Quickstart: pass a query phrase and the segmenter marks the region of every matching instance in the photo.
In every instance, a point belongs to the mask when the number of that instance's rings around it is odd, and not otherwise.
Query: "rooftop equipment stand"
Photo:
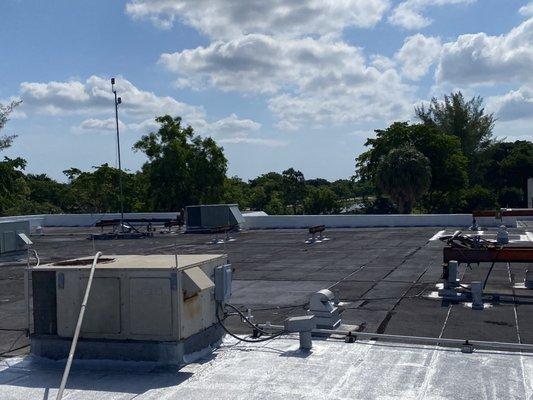
[[[63,395],[64,390],[67,382],[70,370],[75,352],[78,339],[83,321],[84,316],[90,292],[95,270],[98,260],[102,254],[101,252],[97,252],[94,257],[85,293],[81,307],[69,354],[64,372],[62,378],[59,390],[57,395],[56,400],[61,400]]]
[[[117,92],[114,86],[115,84],[115,78],[111,78],[112,92],[114,93],[115,111],[117,142],[118,165],[119,171],[119,179],[120,201],[120,210],[121,216],[120,227],[120,232],[124,234],[124,228],[123,224],[124,222],[123,199],[122,173],[121,164],[120,141],[119,130],[118,105],[121,104],[121,97],[117,97]]]

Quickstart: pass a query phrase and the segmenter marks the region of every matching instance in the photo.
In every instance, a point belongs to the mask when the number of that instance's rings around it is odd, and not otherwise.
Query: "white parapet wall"
[[[245,228],[250,230],[259,229],[296,229],[307,228],[318,225],[324,225],[328,228],[350,228],[373,227],[404,227],[417,226],[421,227],[425,226],[432,227],[469,227],[472,223],[472,214],[421,214],[399,215],[368,215],[364,214],[356,215],[274,215],[260,216],[244,214],[245,224]],[[492,227],[501,225],[503,221],[493,218],[478,218],[477,221],[480,226]],[[516,218],[512,217],[506,217],[503,222],[507,226],[516,226]]]
[[[30,221],[30,229],[35,230],[38,226],[45,227],[85,227],[94,226],[95,223],[103,219],[116,219],[120,218],[120,213],[95,213],[93,214],[46,214],[19,216],[1,217],[0,221],[5,220],[26,220]],[[163,218],[176,219],[179,213],[177,212],[164,212],[142,213],[124,213],[124,219],[133,218],[139,219],[144,218],[148,219],[153,218]]]
[[[463,228],[472,225],[472,214],[422,214],[400,215],[368,215],[364,214],[352,215],[268,215],[263,212],[254,212],[252,213],[242,213],[245,221],[243,228],[252,230],[263,229],[306,229],[312,226],[324,225],[328,228],[396,227],[424,226],[433,227],[452,227]],[[94,214],[46,214],[4,217],[0,217],[0,221],[26,220],[30,222],[30,228],[32,232],[38,227],[90,227],[102,219],[120,219],[120,213],[96,213]],[[517,217],[505,217],[503,221],[494,218],[485,217],[476,219],[480,227],[494,227],[504,224],[509,227],[516,227]],[[178,216],[177,212],[125,213],[125,218],[170,218],[174,219]],[[520,217],[519,219],[531,220],[531,218]]]

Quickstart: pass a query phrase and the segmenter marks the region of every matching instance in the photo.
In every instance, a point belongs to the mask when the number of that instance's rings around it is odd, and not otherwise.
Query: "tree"
[[[9,115],[13,112],[14,108],[21,104],[21,101],[13,101],[6,106],[0,104],[0,131],[4,128],[6,124],[9,120]],[[15,135],[4,135],[0,137],[0,151],[9,148],[12,144],[13,140],[18,136]]]
[[[464,202],[463,211],[468,212],[478,211],[494,209],[496,206],[496,198],[494,192],[486,188],[479,185],[474,186],[463,190],[462,198]]]
[[[93,213],[116,212],[120,212],[119,176],[122,172],[124,212],[129,212],[146,210],[144,200],[146,197],[146,192],[140,183],[142,178],[140,174],[133,174],[126,171],[121,172],[105,163],[97,167],[93,167],[94,171],[83,172],[76,168],[72,168],[63,172],[69,179],[68,190],[64,196],[62,207],[65,211],[83,213],[89,212]]]
[[[354,182],[348,179],[339,179],[331,183],[330,187],[340,199],[353,199],[356,195],[356,187],[354,184]]]
[[[143,152],[148,158],[148,162],[143,165],[142,170],[147,177],[150,208],[162,211],[175,211],[192,204],[218,203],[222,198],[227,166],[227,161],[223,152],[223,148],[218,146],[212,138],[205,138],[195,135],[193,128],[189,126],[183,128],[181,124],[181,117],[172,118],[169,114],[155,119],[161,125],[160,129],[142,137],[134,146],[134,150]]]
[[[10,215],[19,213],[20,206],[23,205],[30,191],[25,181],[23,171],[26,166],[26,160],[19,157],[12,159],[8,157],[4,157],[3,161],[0,161],[0,215]],[[9,116],[12,112],[14,108],[20,104],[20,102],[12,102],[6,106],[0,104],[0,131],[4,128],[6,124],[9,120]],[[0,137],[0,152],[10,147],[17,135],[4,135]]]
[[[502,192],[506,188],[512,188],[517,189],[522,193],[519,197],[523,200],[518,204],[513,205],[516,207],[526,207],[527,179],[533,175],[533,143],[529,141],[517,141],[515,142],[494,142],[479,154],[479,161],[477,165],[477,179],[475,183],[484,187],[490,188],[494,192]],[[518,194],[515,192],[514,200],[517,200]],[[505,204],[500,203],[500,205],[505,206]]]
[[[431,170],[429,160],[421,153],[414,148],[404,147],[391,150],[389,154],[384,157],[379,166],[376,176],[377,180],[376,185],[393,200],[398,206],[401,213],[410,213],[417,199],[427,192],[430,186],[431,180]]]
[[[356,159],[356,177],[360,179],[358,187],[365,183],[376,183],[376,175],[380,164],[384,157],[394,149],[405,147],[414,148],[429,159],[432,179],[428,194],[422,200],[422,205],[428,212],[449,212],[458,207],[458,198],[455,194],[468,185],[467,159],[462,153],[460,141],[457,137],[443,133],[435,127],[427,126],[420,124],[410,124],[406,122],[396,122],[384,130],[376,130],[376,137],[368,139],[364,145],[370,148]],[[371,193],[370,188],[367,188],[367,193]]]
[[[236,176],[230,178],[226,178],[224,182],[223,195],[223,199],[222,199],[224,203],[233,203],[238,204],[240,209],[243,210],[250,207],[250,192],[251,190],[248,184],[238,177]]]
[[[286,204],[292,206],[293,214],[297,214],[298,206],[302,203],[305,196],[306,191],[305,178],[302,172],[293,168],[290,168],[282,172],[282,178],[284,199]]]
[[[60,213],[66,205],[66,194],[68,189],[66,184],[56,182],[45,174],[27,174],[25,178],[27,184],[29,188],[29,194],[27,204],[31,211],[27,212],[39,214],[44,213]]]
[[[286,208],[282,201],[280,196],[279,193],[275,192],[271,197],[266,205],[265,204],[264,210],[267,214],[274,215],[281,215],[286,214]]]
[[[422,105],[415,108],[415,114],[421,120],[424,125],[434,127],[447,134],[455,136],[460,139],[463,154],[467,156],[469,160],[473,159],[476,153],[490,144],[492,137],[492,130],[494,126],[495,119],[493,114],[486,114],[483,105],[483,99],[479,96],[466,101],[461,91],[445,95],[443,101],[433,98],[428,107]]]
[[[338,197],[333,190],[325,186],[322,186],[318,188],[312,188],[309,192],[308,196],[304,199],[304,205],[305,213],[308,214],[318,215],[319,214],[330,214],[337,213],[339,209]]]
[[[510,208],[515,207],[522,207],[524,203],[524,195],[523,191],[519,188],[513,187],[506,187],[501,189],[498,195],[498,203],[500,207]]]

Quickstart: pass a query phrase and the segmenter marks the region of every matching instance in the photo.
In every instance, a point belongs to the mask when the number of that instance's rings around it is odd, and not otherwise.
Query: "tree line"
[[[175,211],[192,204],[237,203],[242,210],[262,210],[270,214],[396,213],[422,212],[427,213],[470,212],[474,210],[527,206],[527,178],[533,175],[533,143],[529,141],[515,141],[495,140],[492,132],[496,121],[492,114],[486,114],[480,96],[467,101],[459,91],[440,100],[433,98],[429,105],[415,108],[417,123],[395,122],[385,129],[375,131],[375,136],[366,140],[364,152],[355,158],[354,176],[332,182],[324,179],[306,179],[301,171],[289,168],[281,172],[269,172],[249,181],[227,176],[227,161],[223,149],[210,137],[204,138],[196,134],[191,126],[183,126],[181,118],[167,115],[155,119],[160,125],[158,131],[142,136],[133,147],[133,151],[142,152],[148,159],[138,172],[122,171],[124,211],[128,212]],[[71,168],[64,171],[68,182],[57,182],[46,175],[25,173],[26,159],[5,157],[0,163],[0,215],[55,213],[92,213],[115,212],[119,210],[120,198],[117,190],[120,172],[108,164],[93,167],[89,172]],[[0,130],[4,127],[10,114],[19,103],[0,106]],[[9,148],[17,136],[0,135],[0,151]]]

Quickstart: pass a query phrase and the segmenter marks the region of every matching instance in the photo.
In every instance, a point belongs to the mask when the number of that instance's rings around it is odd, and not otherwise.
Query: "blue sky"
[[[498,117],[495,134],[508,140],[533,139],[533,74],[533,2],[522,0],[313,0],[147,0],[74,2],[70,1],[4,0],[0,6],[0,34],[3,39],[0,63],[0,104],[17,98],[24,101],[4,130],[20,135],[6,155],[26,157],[29,172],[44,173],[64,181],[63,170],[72,167],[87,169],[105,162],[115,165],[114,110],[108,78],[116,76],[123,103],[121,114],[123,165],[130,170],[137,170],[145,160],[141,154],[132,153],[131,146],[143,134],[155,129],[154,116],[166,113],[181,116],[203,136],[212,136],[224,146],[229,163],[229,174],[249,179],[262,173],[294,167],[303,171],[306,177],[347,178],[354,173],[354,157],[362,151],[366,138],[395,120],[413,120],[413,106],[458,89],[471,96],[483,95],[487,109]]]

